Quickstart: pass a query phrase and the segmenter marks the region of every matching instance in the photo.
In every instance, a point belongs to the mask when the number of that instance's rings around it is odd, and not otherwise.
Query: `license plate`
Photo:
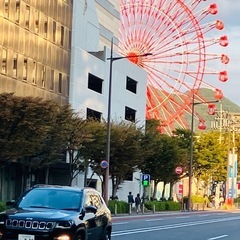
[[[30,235],[20,234],[18,236],[18,240],[35,240],[35,236],[34,235]]]

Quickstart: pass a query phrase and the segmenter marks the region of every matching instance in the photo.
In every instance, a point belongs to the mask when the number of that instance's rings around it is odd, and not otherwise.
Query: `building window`
[[[69,38],[68,47],[69,51],[71,48],[71,37],[72,39],[71,31],[69,31]]]
[[[15,16],[15,20],[18,24],[19,23],[20,15],[20,0],[16,0],[16,5]]]
[[[60,43],[62,47],[64,44],[64,26],[61,26],[61,40]]]
[[[126,82],[126,89],[136,94],[137,90],[137,81],[134,80],[129,77],[127,77]]]
[[[36,84],[37,72],[37,66],[36,62],[33,62],[33,66],[32,77],[32,84]]]
[[[35,10],[35,32],[38,33],[39,33],[39,11]]]
[[[27,73],[28,65],[28,61],[25,57],[23,67],[23,80],[27,81]]]
[[[50,82],[50,90],[54,90],[54,69],[51,69],[51,73]]]
[[[42,66],[41,78],[42,84],[42,88],[45,88],[46,74],[46,66]]]
[[[90,73],[88,75],[88,88],[96,92],[101,93],[102,93],[102,85],[103,81],[102,79],[97,77]]]
[[[67,96],[69,96],[70,88],[70,78],[71,77],[67,76],[67,94],[66,92]]]
[[[56,42],[56,23],[57,22],[53,21],[53,42]]]
[[[29,28],[29,24],[30,14],[30,6],[26,5],[25,21],[25,27],[28,28]]]
[[[4,49],[2,51],[2,73],[5,74],[7,73],[7,51],[8,50]]]
[[[13,59],[13,76],[16,77],[17,77],[17,69],[18,59],[18,55],[16,54],[14,54]]]
[[[46,15],[44,22],[44,37],[47,38],[48,26],[48,18]]]
[[[4,7],[4,16],[8,18],[9,16],[9,0],[5,0]]]
[[[62,93],[62,73],[59,73],[59,77],[58,86],[58,92],[61,93]]]
[[[128,107],[125,107],[125,119],[132,122],[135,122],[136,118],[135,120],[136,116],[136,110],[133,109]]]
[[[87,119],[93,119],[99,121],[101,121],[101,117],[102,113],[89,108],[87,108]]]

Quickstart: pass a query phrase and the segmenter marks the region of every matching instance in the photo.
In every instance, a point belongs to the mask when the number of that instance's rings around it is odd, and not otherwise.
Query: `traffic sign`
[[[142,182],[142,184],[145,188],[146,187],[150,185],[150,174],[142,174],[142,180],[141,178]]]
[[[108,162],[105,160],[103,160],[103,162],[102,160],[100,164],[101,168],[107,168],[108,166]]]
[[[182,167],[178,166],[177,168],[176,166],[175,173],[177,174],[181,174],[182,172]]]

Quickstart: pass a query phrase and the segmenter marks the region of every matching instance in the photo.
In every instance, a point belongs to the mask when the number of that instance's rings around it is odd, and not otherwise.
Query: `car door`
[[[103,231],[103,222],[102,220],[104,216],[105,212],[103,211],[101,198],[99,194],[96,192],[92,192],[91,195],[91,197],[94,207],[96,207],[97,211],[95,215],[95,221],[97,229],[97,233],[99,237],[99,238],[96,239],[99,239],[101,235],[102,237]]]
[[[99,236],[99,231],[98,227],[96,223],[96,213],[93,212],[93,208],[87,208],[90,207],[94,207],[91,194],[90,192],[86,192],[85,201],[84,206],[86,210],[84,218],[85,223],[87,231],[88,239],[89,240],[95,240],[99,239],[98,234]]]

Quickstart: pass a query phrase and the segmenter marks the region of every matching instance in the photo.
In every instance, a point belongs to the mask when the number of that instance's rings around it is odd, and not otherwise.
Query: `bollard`
[[[153,206],[153,213],[155,213],[155,203]]]
[[[186,211],[187,207],[186,209],[186,203],[184,203],[184,209],[182,210]]]
[[[115,204],[114,213],[116,217],[117,214],[117,204]]]
[[[144,214],[144,208],[145,208],[144,204],[142,204],[142,214]]]
[[[129,215],[131,215],[131,211],[132,209],[131,204],[129,204]]]

